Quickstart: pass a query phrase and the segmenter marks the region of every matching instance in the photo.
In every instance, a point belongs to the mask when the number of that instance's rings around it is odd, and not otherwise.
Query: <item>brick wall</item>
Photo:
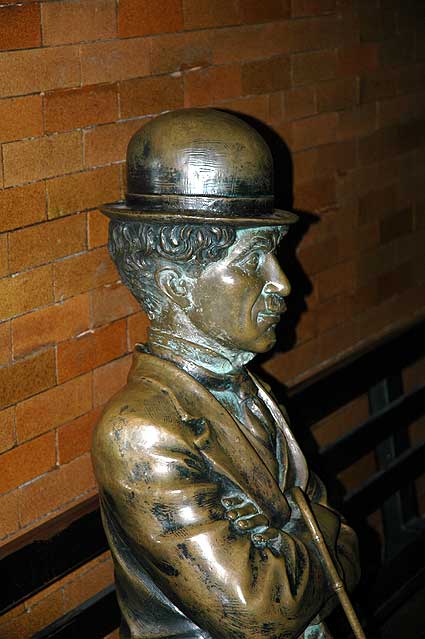
[[[292,352],[275,354],[265,368],[281,380],[292,384],[331,360],[424,312],[424,270],[425,200],[422,187],[425,177],[424,5],[420,0],[129,0],[1,1],[0,10],[0,451],[0,544],[10,539],[95,491],[88,450],[91,432],[104,402],[124,383],[134,342],[145,338],[147,321],[119,281],[105,249],[107,224],[97,210],[100,203],[121,197],[124,190],[124,155],[129,136],[155,113],[180,107],[215,105],[250,115],[267,124],[286,141],[293,158],[294,207],[315,213],[320,223],[311,224],[298,248],[298,263],[310,283]],[[10,615],[0,637],[22,639],[50,619],[37,599]],[[51,615],[67,611],[66,586],[61,584],[51,592]]]

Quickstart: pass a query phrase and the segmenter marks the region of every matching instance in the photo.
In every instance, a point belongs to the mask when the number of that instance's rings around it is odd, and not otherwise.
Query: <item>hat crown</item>
[[[261,136],[250,126],[240,119],[226,112],[210,109],[185,109],[164,114],[151,121],[133,135],[127,149],[127,200],[146,195],[200,196],[208,197],[233,198],[273,197],[273,161],[269,148]]]

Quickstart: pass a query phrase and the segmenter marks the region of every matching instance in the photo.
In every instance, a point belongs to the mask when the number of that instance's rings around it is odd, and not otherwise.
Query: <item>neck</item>
[[[212,338],[198,331],[194,326],[189,333],[154,325],[149,329],[148,346],[158,344],[168,349],[170,353],[185,360],[192,362],[219,375],[237,372],[254,357],[256,353],[231,349]]]

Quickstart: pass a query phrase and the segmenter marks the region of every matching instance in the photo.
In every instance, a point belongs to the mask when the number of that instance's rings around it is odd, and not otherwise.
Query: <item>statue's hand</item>
[[[282,533],[277,529],[269,526],[269,522],[266,516],[260,512],[255,504],[245,498],[239,497],[229,497],[221,500],[226,510],[226,516],[232,523],[238,532],[244,534],[250,533],[253,545],[261,551],[268,547],[274,555],[280,556],[282,549]]]
[[[263,529],[267,528],[269,524],[268,520],[262,512],[260,512],[256,505],[245,497],[235,496],[237,497],[227,497],[222,499],[222,503],[226,511],[226,517],[231,521],[238,532],[243,533],[250,533],[254,531],[254,529]]]

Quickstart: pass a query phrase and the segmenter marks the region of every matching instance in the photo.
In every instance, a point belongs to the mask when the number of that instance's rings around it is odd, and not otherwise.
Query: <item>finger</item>
[[[265,544],[270,541],[277,538],[279,534],[278,530],[274,528],[268,528],[263,532],[259,533],[255,533],[252,537],[253,541],[257,543],[263,543]]]
[[[233,496],[235,497],[228,497],[222,498],[222,503],[225,508],[230,508],[243,504],[243,500],[242,498],[238,496]]]
[[[268,525],[268,521],[266,517],[262,514],[258,514],[246,519],[239,519],[235,524],[240,530],[247,531],[251,530],[258,527],[263,527]]]
[[[249,503],[242,506],[236,508],[227,512],[227,517],[233,521],[242,517],[246,517],[252,515],[257,514],[257,509],[253,504]]]

